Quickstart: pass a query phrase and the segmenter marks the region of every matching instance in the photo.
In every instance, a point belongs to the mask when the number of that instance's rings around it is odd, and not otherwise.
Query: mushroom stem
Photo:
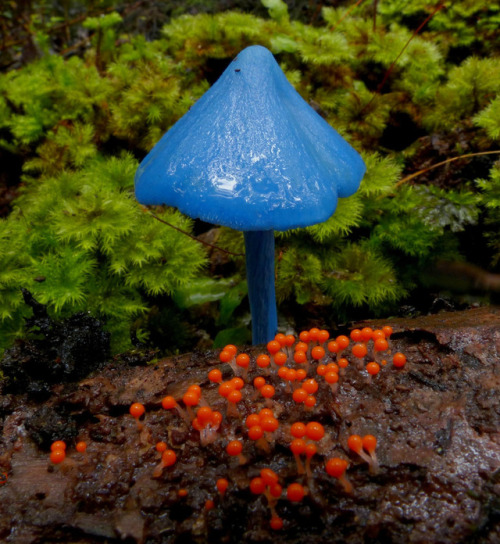
[[[274,278],[275,271],[274,262],[274,230],[264,231],[244,231],[248,292],[252,317],[252,341],[254,345],[268,342],[274,338],[277,330],[277,315]]]

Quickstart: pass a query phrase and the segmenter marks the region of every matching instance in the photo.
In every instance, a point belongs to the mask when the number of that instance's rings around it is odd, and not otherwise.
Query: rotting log
[[[335,395],[321,383],[316,406],[309,413],[291,401],[279,383],[273,408],[281,425],[271,441],[271,453],[266,453],[245,437],[244,416],[263,405],[248,385],[238,409],[242,417],[225,419],[216,442],[201,448],[198,431],[188,428],[175,412],[162,409],[160,400],[167,394],[180,399],[188,386],[194,383],[201,385],[205,399],[212,407],[225,413],[225,400],[218,396],[216,385],[208,383],[207,370],[219,365],[227,379],[233,375],[230,367],[220,364],[216,352],[178,356],[139,366],[116,360],[79,382],[54,386],[49,398],[40,403],[24,394],[5,394],[0,397],[1,437],[0,448],[0,508],[0,541],[5,543],[102,542],[168,543],[173,542],[253,542],[328,543],[388,542],[401,543],[500,543],[500,309],[490,307],[409,319],[392,320],[391,350],[404,352],[409,362],[399,371],[387,365],[372,379],[350,365]],[[249,492],[249,482],[265,466],[275,470],[284,488],[292,482],[302,482],[309,491],[300,503],[292,503],[282,495],[275,509],[284,522],[283,530],[273,531],[269,524],[271,513],[265,498]],[[320,421],[327,431],[312,462],[313,478],[299,475],[290,448],[289,424],[296,421]],[[371,475],[365,462],[347,449],[347,438],[351,433],[376,435],[379,473]],[[325,459],[336,455],[349,461],[348,476],[355,490],[349,495],[324,469]],[[68,439],[68,456],[61,465],[51,465],[47,449],[55,428]],[[151,477],[160,457],[154,446],[161,439],[177,452],[177,464],[164,470],[160,478]],[[246,465],[228,456],[224,449],[228,439],[243,435]],[[127,410],[137,400],[147,407],[142,431]],[[224,476],[230,484],[223,498],[216,492],[215,481]],[[86,454],[77,453],[74,447],[77,437],[89,443]],[[214,500],[214,509],[205,509],[207,499]],[[373,321],[365,324],[374,327],[387,323]],[[249,348],[248,353],[258,354],[259,348]],[[187,496],[179,496],[179,489],[187,490]]]

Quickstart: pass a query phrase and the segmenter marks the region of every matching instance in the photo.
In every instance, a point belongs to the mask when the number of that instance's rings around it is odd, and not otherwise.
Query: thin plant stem
[[[429,15],[418,27],[413,33],[408,40],[395,59],[391,64],[385,74],[381,82],[378,86],[375,92],[372,97],[369,101],[363,108],[360,113],[362,113],[371,105],[375,98],[380,93],[384,86],[387,80],[391,74],[398,61],[415,36],[419,33],[422,29],[436,14],[439,11],[445,7],[445,3],[442,1],[437,5]]]
[[[212,248],[223,252],[229,255],[240,257],[244,257],[246,254],[239,253],[235,253],[215,245],[205,241],[201,240],[189,233],[160,218],[150,211],[146,212],[160,222],[185,235],[197,242]]]
[[[437,163],[406,176],[397,182],[395,185],[396,188],[413,179],[429,171],[439,167],[458,160],[472,157],[479,156],[495,154],[500,154],[500,150],[493,150],[495,151],[490,151],[471,153],[453,157]]]
[[[357,0],[357,2],[346,11],[346,12],[337,22],[331,29],[331,31],[333,31],[339,26],[341,22],[351,14],[351,12],[355,10],[364,0]]]

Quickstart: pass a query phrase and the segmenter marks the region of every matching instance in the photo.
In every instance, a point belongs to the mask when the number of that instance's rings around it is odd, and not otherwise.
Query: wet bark
[[[229,365],[220,365],[216,352],[183,355],[143,365],[132,356],[113,361],[80,382],[53,386],[49,397],[39,402],[25,394],[3,394],[0,398],[2,434],[0,447],[0,540],[7,543],[96,542],[136,542],[140,543],[205,542],[378,543],[499,543],[500,537],[500,309],[482,308],[468,311],[392,321],[391,350],[404,352],[408,360],[403,369],[395,369],[390,362],[371,380],[352,360],[334,395],[321,379],[315,407],[309,411],[294,403],[277,376],[267,379],[277,387],[272,408],[281,425],[270,439],[268,453],[247,438],[244,417],[265,405],[262,398],[255,399],[253,386],[245,385],[243,401],[237,406],[241,418],[226,418],[226,402],[207,378],[207,371],[218,366],[228,379],[233,375]],[[205,401],[225,414],[215,442],[201,448],[198,432],[186,425],[176,412],[163,410],[160,400],[167,394],[180,399],[188,386],[194,383],[201,385]],[[292,482],[304,483],[308,492],[300,503],[289,502],[284,492],[274,508],[285,524],[279,532],[270,528],[271,511],[264,496],[251,494],[248,483],[264,467],[271,467],[278,475],[284,490]],[[297,420],[322,422],[326,432],[311,463],[312,478],[299,474],[290,449],[290,424]],[[371,474],[366,463],[347,448],[347,438],[351,433],[376,435],[379,473]],[[324,470],[325,459],[336,456],[349,460],[347,475],[355,490],[350,495]],[[162,439],[177,453],[177,463],[153,479],[160,455],[154,445]],[[66,439],[68,456],[60,466],[50,464],[48,451],[51,440]],[[225,453],[226,443],[233,438],[241,438],[247,463],[242,465]],[[147,407],[142,430],[128,412],[131,403],[138,401]],[[221,499],[214,482],[222,477],[229,479],[229,489]],[[77,453],[73,447],[78,439],[88,443],[87,454]],[[205,501],[214,500],[214,508],[206,510]],[[252,355],[263,349],[247,348]],[[387,323],[369,322],[373,328]]]

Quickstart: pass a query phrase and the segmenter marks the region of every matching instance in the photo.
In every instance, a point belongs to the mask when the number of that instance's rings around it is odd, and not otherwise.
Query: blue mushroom
[[[245,240],[248,289],[252,316],[253,344],[264,343],[273,338],[277,329],[277,318],[274,281],[274,230],[284,230],[311,225],[327,220],[335,211],[338,197],[346,197],[356,192],[366,168],[359,154],[322,118],[304,101],[289,82],[270,52],[262,46],[251,46],[239,53],[217,81],[161,139],[141,163],[135,176],[135,193],[138,201],[146,205],[171,205],[193,218],[243,231]]]

